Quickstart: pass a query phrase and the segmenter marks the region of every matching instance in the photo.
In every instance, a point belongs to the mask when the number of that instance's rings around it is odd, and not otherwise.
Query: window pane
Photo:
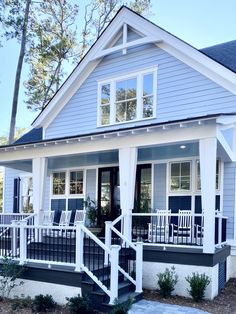
[[[185,178],[181,178],[181,190],[190,190],[190,177],[183,177]]]
[[[53,193],[54,195],[58,195],[65,194],[65,172],[59,172],[57,173],[53,173]]]
[[[148,95],[152,95],[153,93],[153,74],[148,74],[143,76],[143,96]]]
[[[147,97],[143,98],[143,117],[145,118],[154,116],[153,115],[153,97],[151,96],[152,97]]]
[[[126,82],[127,81],[119,81],[121,82],[117,82],[116,85],[116,100],[118,101],[125,100],[126,83]]]
[[[127,102],[127,108],[126,117],[126,121],[133,120],[136,118],[136,100],[132,101]]]
[[[190,163],[188,162],[186,163],[181,163],[181,176],[190,176]]]
[[[102,106],[101,109],[101,124],[104,125],[109,124],[110,122],[110,106],[108,105],[104,105],[106,106]]]
[[[102,85],[101,92],[101,104],[106,104],[110,102],[110,84],[105,84],[107,85]]]
[[[171,166],[171,176],[179,176],[180,174],[180,164],[178,163],[172,163]]]
[[[117,82],[116,85],[116,101],[128,100],[129,99],[136,98],[137,81],[135,77],[134,79],[131,79]]]
[[[116,105],[116,122],[121,122],[126,120],[126,103],[120,103]]]
[[[173,176],[175,177],[171,177],[171,189],[172,191],[177,190],[181,189],[180,188],[180,186],[179,177]]]
[[[72,171],[74,172],[70,172],[70,194],[83,194],[83,171]]]
[[[136,82],[136,77],[135,79],[131,79],[127,80],[127,86],[126,95],[126,99],[129,99],[136,98],[136,89],[137,91]]]

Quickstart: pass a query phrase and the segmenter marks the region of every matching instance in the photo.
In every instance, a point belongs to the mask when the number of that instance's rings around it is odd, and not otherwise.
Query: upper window
[[[170,190],[173,191],[190,191],[191,174],[191,170],[190,169],[191,163],[189,162],[177,162],[175,163],[171,163],[170,176]]]
[[[156,94],[157,84],[157,69],[153,69],[140,72],[123,78],[119,78],[104,82],[99,82],[99,99],[98,124],[101,126],[109,125],[113,124],[145,119],[154,117],[155,113]]]

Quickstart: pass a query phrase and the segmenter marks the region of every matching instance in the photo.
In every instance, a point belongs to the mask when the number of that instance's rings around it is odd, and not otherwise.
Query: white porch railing
[[[204,214],[194,214],[189,211],[181,211],[178,213],[172,213],[168,210],[163,214],[164,210],[156,213],[132,213],[132,241],[143,241],[146,245],[171,246],[194,247],[198,248],[203,246],[204,230]],[[227,217],[223,216],[222,212],[216,211],[215,226],[215,245],[220,246],[226,243],[226,223]]]
[[[13,220],[11,224],[0,224],[0,258],[7,256],[17,261],[22,265],[28,263],[47,264],[50,268],[50,265],[71,266],[75,267],[75,271],[83,271],[110,297],[110,304],[113,304],[118,295],[119,258],[119,252],[121,248],[119,245],[112,245],[109,248],[87,229],[82,222],[77,223],[75,227],[65,226],[43,226],[31,224],[35,216],[33,215],[19,221]],[[107,253],[109,262],[108,265],[105,265],[105,253]]]

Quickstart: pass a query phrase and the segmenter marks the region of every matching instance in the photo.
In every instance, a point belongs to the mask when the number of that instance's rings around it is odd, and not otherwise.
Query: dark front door
[[[116,219],[120,214],[120,200],[119,177],[119,167],[110,167],[108,168],[100,168],[98,178],[98,225],[103,227],[105,221],[112,221]]]

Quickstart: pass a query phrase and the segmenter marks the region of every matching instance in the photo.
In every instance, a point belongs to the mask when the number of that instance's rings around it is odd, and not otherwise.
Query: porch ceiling
[[[21,161],[16,161],[2,162],[0,166],[7,167],[13,169],[19,170],[21,171],[32,172],[32,160],[19,160]]]
[[[118,152],[119,151],[115,150],[113,151],[99,152],[95,153],[81,154],[74,155],[49,158],[48,161],[48,169],[51,170],[61,168],[80,167],[96,165],[99,165],[104,164],[102,165],[118,163]]]

